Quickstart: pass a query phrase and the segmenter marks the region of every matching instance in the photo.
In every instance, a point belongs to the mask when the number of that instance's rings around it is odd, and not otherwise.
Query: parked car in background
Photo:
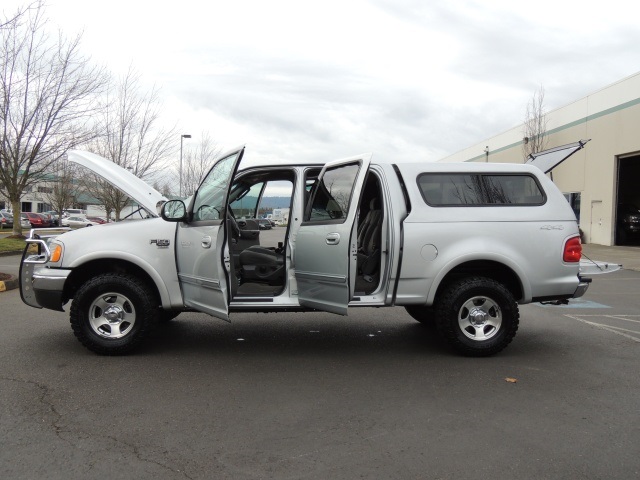
[[[640,209],[635,205],[627,203],[618,204],[616,232],[616,243],[621,244],[640,240]]]
[[[87,219],[93,222],[98,224],[102,224],[107,223],[107,220],[105,218],[101,217],[92,216],[88,216]]]
[[[27,218],[21,216],[20,219],[21,228],[24,230],[28,230],[32,228],[31,224]],[[13,217],[14,219],[14,224],[15,222],[15,218],[17,217]]]
[[[59,216],[58,212],[54,211],[46,211],[41,214],[45,214],[49,216],[51,220],[51,224],[54,226],[58,226],[60,225],[59,220]]]
[[[48,212],[40,212],[39,215],[41,215],[50,226],[57,226],[57,222],[54,217],[53,215],[52,215]]]
[[[0,230],[4,229],[13,228],[13,216],[9,215],[8,213],[4,213],[0,212]]]
[[[80,209],[65,209],[63,212],[63,217],[78,216],[82,217],[86,217],[87,213],[86,210]]]
[[[267,230],[272,228],[272,226],[271,222],[267,219],[257,219],[258,225],[260,230]]]
[[[99,223],[91,221],[85,217],[77,216],[72,216],[65,218],[63,218],[61,222],[63,226],[74,228],[88,227],[90,226],[99,225]]]
[[[21,218],[26,218],[29,222],[32,228],[38,228],[49,227],[51,226],[51,222],[41,215],[37,213],[29,212],[25,212],[21,213]]]

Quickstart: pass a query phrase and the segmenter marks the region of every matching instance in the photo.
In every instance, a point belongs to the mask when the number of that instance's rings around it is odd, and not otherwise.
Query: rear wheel
[[[79,288],[74,297],[70,312],[70,322],[75,335],[84,346],[98,354],[107,355],[116,355],[128,353],[142,341],[157,321],[158,301],[150,288],[132,275],[113,273],[106,273],[91,279]]]
[[[519,312],[517,303],[509,290],[499,282],[483,277],[471,277],[454,282],[447,286],[435,305],[435,320],[440,335],[457,351],[468,356],[490,356],[502,350],[513,340],[519,325]]]

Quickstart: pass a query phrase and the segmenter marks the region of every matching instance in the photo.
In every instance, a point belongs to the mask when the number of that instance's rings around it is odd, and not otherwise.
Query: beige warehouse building
[[[587,243],[613,245],[623,242],[623,233],[616,229],[619,204],[632,204],[640,207],[640,72],[569,104],[547,113],[547,148],[558,146],[586,139],[591,139],[586,146],[557,167],[551,173],[554,181],[572,203],[577,215]],[[441,160],[443,162],[499,162],[508,163],[523,162],[523,125],[483,141]]]

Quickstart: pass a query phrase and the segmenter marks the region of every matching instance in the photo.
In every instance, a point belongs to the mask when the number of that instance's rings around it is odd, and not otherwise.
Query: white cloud
[[[182,132],[196,135],[207,130],[218,143],[228,147],[247,142],[248,156],[263,159],[329,160],[371,150],[374,155],[402,159],[435,160],[520,123],[526,104],[538,86],[545,85],[548,108],[556,108],[635,72],[640,59],[640,36],[630,2],[617,0],[597,4],[542,0],[533,4],[503,0],[432,2],[420,0],[326,0],[322,2],[280,1],[188,1],[170,4],[154,1],[82,2],[78,0],[49,0],[48,16],[68,34],[84,30],[83,46],[97,60],[119,74],[133,64],[148,83],[162,86],[168,125],[178,123]],[[18,2],[10,0],[2,7],[6,13]]]

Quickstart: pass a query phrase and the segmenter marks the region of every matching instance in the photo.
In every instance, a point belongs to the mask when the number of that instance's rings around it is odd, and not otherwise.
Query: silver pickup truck
[[[135,348],[157,322],[170,320],[183,311],[200,311],[229,322],[231,312],[325,311],[346,315],[353,308],[403,306],[418,322],[434,324],[442,338],[463,355],[482,356],[498,353],[513,340],[519,325],[518,304],[537,302],[565,303],[584,294],[591,279],[580,277],[581,242],[576,217],[561,192],[538,167],[520,164],[461,163],[400,163],[372,160],[370,153],[323,164],[283,163],[258,166],[241,166],[244,146],[221,156],[189,201],[168,200],[141,180],[111,162],[88,152],[72,151],[69,159],[96,172],[129,195],[144,210],[146,219],[106,224],[53,235],[35,229],[27,241],[38,246],[38,254],[25,251],[21,268],[21,294],[24,302],[32,307],[59,310],[71,299],[70,320],[74,334],[88,349],[100,354],[123,354]],[[288,213],[287,224],[261,232],[257,220],[276,198]]]

